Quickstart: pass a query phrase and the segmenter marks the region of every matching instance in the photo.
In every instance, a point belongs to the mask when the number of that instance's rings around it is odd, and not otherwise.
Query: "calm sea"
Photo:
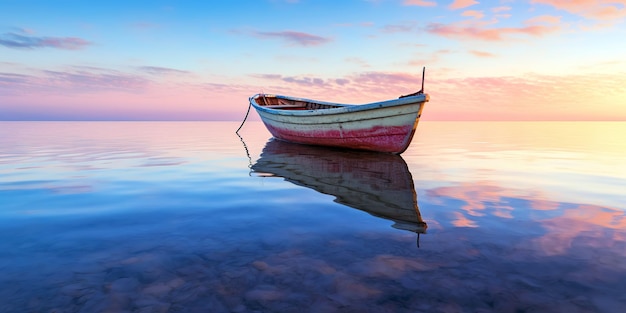
[[[400,156],[309,147],[274,141],[260,122],[247,122],[236,136],[237,122],[0,122],[0,312],[624,312],[626,302],[626,123],[566,122],[421,122],[411,147]]]

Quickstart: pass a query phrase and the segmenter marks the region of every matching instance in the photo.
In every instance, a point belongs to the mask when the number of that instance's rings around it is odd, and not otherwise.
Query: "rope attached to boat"
[[[236,131],[236,133],[237,135],[239,131],[243,126],[249,114],[251,106],[251,102],[250,101],[248,108],[246,115],[245,115],[244,119],[239,127]]]

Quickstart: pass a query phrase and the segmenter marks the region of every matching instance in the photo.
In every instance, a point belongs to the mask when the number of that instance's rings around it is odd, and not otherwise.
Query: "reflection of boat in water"
[[[281,177],[294,184],[310,188],[322,193],[335,196],[337,202],[395,222],[393,227],[423,234],[428,226],[422,219],[417,203],[417,198],[412,177],[404,160],[398,155],[361,151],[344,150],[296,144],[271,139],[267,143],[260,157],[251,169],[257,174]]]

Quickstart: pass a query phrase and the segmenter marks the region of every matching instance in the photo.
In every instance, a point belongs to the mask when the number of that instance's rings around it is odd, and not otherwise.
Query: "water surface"
[[[247,122],[237,137],[237,122],[0,122],[0,312],[489,312],[620,312],[626,305],[626,192],[625,142],[626,123],[564,122],[421,122],[412,146],[401,156],[307,147],[273,141],[260,122]]]

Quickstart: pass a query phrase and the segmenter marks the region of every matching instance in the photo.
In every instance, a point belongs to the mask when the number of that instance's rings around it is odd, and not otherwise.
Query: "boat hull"
[[[417,127],[424,103],[429,100],[427,94],[414,97],[361,105],[345,105],[341,107],[329,109],[290,111],[267,108],[259,105],[251,100],[261,119],[273,137],[281,140],[303,144],[329,146],[400,154],[406,150],[411,142]]]

